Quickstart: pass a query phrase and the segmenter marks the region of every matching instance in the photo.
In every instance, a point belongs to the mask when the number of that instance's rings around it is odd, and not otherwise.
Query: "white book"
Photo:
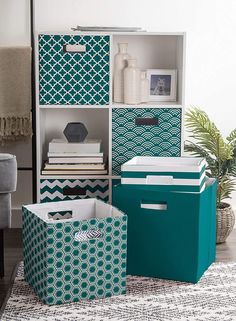
[[[84,163],[88,164],[88,163],[92,164],[99,163],[103,163],[103,157],[80,157],[58,157],[52,158],[54,157],[48,159],[48,163],[51,164],[84,164]]]
[[[47,155],[50,159],[50,157],[54,158],[59,157],[71,157],[75,158],[79,157],[80,158],[85,157],[89,157],[89,158],[93,157],[97,158],[98,157],[103,157],[103,152],[97,153],[85,153],[69,152],[48,152]]]
[[[91,170],[96,170],[105,169],[105,165],[104,163],[100,164],[84,164],[86,163],[78,164],[51,164],[45,163],[45,165],[44,169],[55,170]]]
[[[65,152],[70,153],[68,152],[84,153],[82,154],[89,153],[100,153],[101,147],[101,140],[99,139],[88,139],[83,142],[79,143],[69,143],[64,139],[53,139],[49,144],[49,151],[50,153],[55,152],[60,153]]]
[[[107,170],[103,169],[105,170],[83,170],[79,171],[73,170],[42,170],[42,175],[76,175],[103,175],[107,174]]]

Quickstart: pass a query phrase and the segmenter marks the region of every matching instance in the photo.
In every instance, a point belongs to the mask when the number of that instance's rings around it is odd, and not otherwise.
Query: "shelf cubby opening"
[[[44,163],[47,159],[48,147],[51,140],[55,138],[62,139],[66,139],[63,132],[68,122],[79,122],[83,123],[86,127],[88,131],[87,139],[102,139],[102,150],[104,154],[104,160],[107,161],[109,148],[108,149],[109,137],[109,109],[103,109],[102,110],[96,109],[71,109],[66,111],[66,112],[62,109],[40,109],[40,143],[39,145],[41,150],[39,153],[40,157],[39,162],[42,165],[39,169],[40,173]]]
[[[112,78],[113,80],[114,64],[114,57],[118,50],[118,43],[128,43],[128,50],[127,50],[131,57],[137,59],[138,66],[141,70],[154,69],[173,69],[177,70],[177,94],[176,101],[172,102],[166,101],[161,102],[161,101],[155,102],[151,101],[145,104],[148,105],[154,105],[158,106],[169,105],[184,105],[184,99],[183,87],[184,81],[184,46],[184,34],[178,35],[165,34],[161,35],[157,34],[146,34],[122,35],[113,35],[112,50],[113,55],[112,60],[113,61]]]

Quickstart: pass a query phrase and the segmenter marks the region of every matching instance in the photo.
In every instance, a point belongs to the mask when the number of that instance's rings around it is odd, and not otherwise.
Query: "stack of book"
[[[42,170],[42,175],[103,175],[107,174],[107,170],[104,161],[104,156],[102,151],[101,153],[101,140],[88,139],[83,142],[79,143],[69,143],[62,139],[53,139],[49,144],[48,161],[46,161]]]

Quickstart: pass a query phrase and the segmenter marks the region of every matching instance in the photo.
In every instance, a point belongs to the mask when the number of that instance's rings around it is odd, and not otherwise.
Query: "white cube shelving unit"
[[[67,32],[49,33],[42,32],[36,35],[36,118],[37,154],[37,197],[40,202],[89,197],[99,197],[106,201],[112,201],[112,185],[119,177],[120,165],[127,160],[135,155],[180,156],[183,150],[183,120],[185,77],[185,49],[186,37],[185,33],[163,33],[135,32],[129,33]],[[112,89],[114,55],[118,52],[117,43],[128,42],[128,52],[132,57],[137,58],[139,68],[143,70],[148,69],[177,69],[177,102],[152,102],[136,105],[115,104],[112,99],[113,95]],[[54,138],[63,138],[63,130],[69,121],[79,121],[84,123],[88,130],[88,138],[101,138],[103,142],[103,150],[108,159],[108,175],[98,176],[57,175],[49,176],[41,175],[42,164],[47,157],[48,145],[49,141]],[[141,129],[134,126],[136,117],[156,117],[160,120],[158,126],[145,126]],[[68,44],[82,44],[86,49],[86,53],[66,53],[63,48]]]

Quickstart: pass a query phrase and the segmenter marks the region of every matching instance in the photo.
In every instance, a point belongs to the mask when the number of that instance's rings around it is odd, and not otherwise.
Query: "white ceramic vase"
[[[124,70],[124,103],[127,104],[139,104],[141,101],[140,89],[141,73],[140,69],[137,66],[137,60],[135,59],[129,59],[128,61],[128,65]]]
[[[140,89],[141,95],[141,102],[144,103],[148,102],[149,100],[149,81],[146,76],[146,71],[141,71]]]
[[[115,56],[114,63],[114,89],[113,87],[114,93],[114,102],[123,103],[124,101],[124,68],[127,67],[128,63],[127,61],[130,57],[131,56],[127,53],[128,43],[118,43],[118,52]]]

